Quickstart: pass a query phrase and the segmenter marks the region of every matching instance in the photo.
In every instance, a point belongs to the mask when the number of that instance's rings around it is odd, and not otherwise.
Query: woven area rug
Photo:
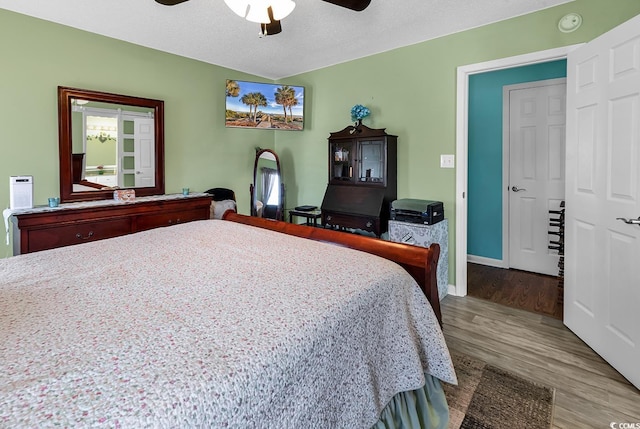
[[[450,411],[450,420],[449,429],[497,429],[508,428],[549,429],[553,420],[553,408],[555,389],[534,383],[510,372],[497,368],[475,358],[461,354],[451,353],[458,378],[458,386],[444,384],[445,391]]]

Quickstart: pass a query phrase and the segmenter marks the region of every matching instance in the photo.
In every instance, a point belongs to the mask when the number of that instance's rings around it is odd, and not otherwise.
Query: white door
[[[509,242],[509,267],[549,275],[558,275],[558,251],[548,248],[553,241],[557,242],[559,237],[549,235],[550,225],[551,220],[559,216],[549,214],[550,210],[558,211],[564,198],[565,178],[564,170],[566,101],[566,79],[562,78],[505,87],[505,96],[508,108],[509,176],[507,191],[509,210]]]
[[[134,120],[134,157],[135,179],[135,187],[151,187],[155,186],[155,149],[154,126],[154,118],[144,118],[136,117]]]
[[[565,281],[564,323],[632,383],[640,389],[640,259],[640,225],[626,224],[616,218],[639,219],[640,210],[640,16],[637,16],[568,55],[567,142]]]

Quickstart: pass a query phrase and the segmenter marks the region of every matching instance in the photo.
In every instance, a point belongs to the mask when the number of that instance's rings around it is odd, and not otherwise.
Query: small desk
[[[292,221],[294,216],[299,217],[303,217],[306,219],[305,224],[308,226],[318,226],[318,220],[321,216],[321,210],[317,209],[309,211],[302,211],[293,209],[289,209],[289,223],[293,223]]]

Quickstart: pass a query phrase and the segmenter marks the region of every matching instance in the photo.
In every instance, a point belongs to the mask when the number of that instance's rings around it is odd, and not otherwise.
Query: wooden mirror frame
[[[256,154],[254,163],[253,178],[253,182],[250,186],[250,193],[251,199],[250,204],[251,216],[257,216],[256,203],[256,197],[255,193],[258,176],[258,166],[260,158],[264,154],[270,154],[274,159],[279,178],[280,186],[279,192],[280,192],[278,204],[276,211],[274,220],[284,220],[284,216],[285,208],[284,210],[285,191],[284,184],[282,180],[282,172],[279,157],[273,150],[256,148]],[[263,209],[263,211],[266,207],[266,202]]]
[[[103,102],[149,108],[154,111],[155,155],[155,186],[135,188],[136,196],[143,196],[164,194],[165,190],[164,175],[164,104],[163,100],[157,100],[74,88],[58,86],[59,148],[60,186],[60,202],[84,201],[108,199],[113,199],[113,190],[73,191],[72,155],[72,99],[79,99],[98,102]]]

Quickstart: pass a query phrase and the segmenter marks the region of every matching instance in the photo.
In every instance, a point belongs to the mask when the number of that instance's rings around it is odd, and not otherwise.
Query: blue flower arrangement
[[[354,121],[360,121],[364,118],[370,115],[370,110],[366,107],[362,105],[358,104],[351,108],[351,119]]]

